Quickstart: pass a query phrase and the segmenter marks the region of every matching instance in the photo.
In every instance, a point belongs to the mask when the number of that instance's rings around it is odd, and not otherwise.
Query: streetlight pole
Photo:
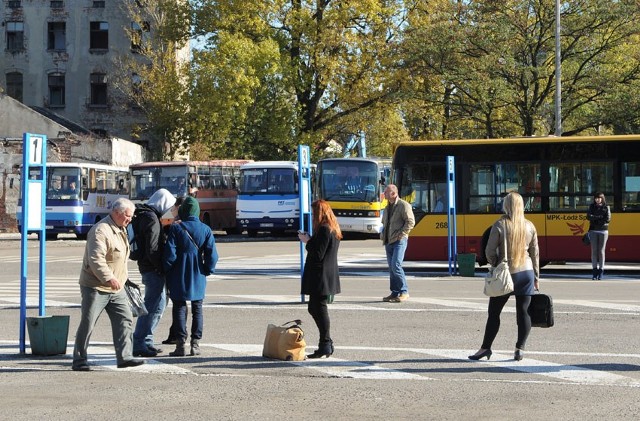
[[[556,78],[555,82],[555,135],[559,137],[562,135],[561,104],[561,55],[560,32],[560,0],[556,0],[555,9],[555,74]]]

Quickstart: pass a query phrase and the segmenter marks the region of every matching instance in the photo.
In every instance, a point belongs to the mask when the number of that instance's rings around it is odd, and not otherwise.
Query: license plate
[[[260,227],[272,227],[275,225],[272,223],[260,223]]]

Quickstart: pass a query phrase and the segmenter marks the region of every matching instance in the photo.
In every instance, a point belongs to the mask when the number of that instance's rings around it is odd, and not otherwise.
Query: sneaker
[[[409,295],[408,293],[401,293],[401,294],[389,300],[389,302],[403,302],[408,300],[410,296]]]
[[[390,295],[385,297],[383,297],[382,301],[385,302],[392,302],[396,297],[397,299],[397,295],[393,294]]]

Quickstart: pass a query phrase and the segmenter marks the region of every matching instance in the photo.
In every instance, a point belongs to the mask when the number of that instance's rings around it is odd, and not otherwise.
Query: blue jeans
[[[165,276],[151,271],[142,273],[142,282],[145,286],[144,295],[145,306],[148,311],[148,315],[138,317],[136,327],[133,336],[133,346],[134,352],[141,352],[146,350],[154,345],[154,340],[153,336],[165,309],[166,305]]]
[[[407,246],[407,239],[405,238],[390,244],[386,244],[385,248],[390,275],[390,288],[392,295],[396,296],[404,293],[408,293],[408,289],[406,281],[405,273],[402,267],[402,264]]]
[[[87,350],[93,329],[101,313],[106,310],[111,322],[113,339],[117,362],[119,364],[132,359],[132,338],[133,318],[129,302],[124,290],[114,293],[102,292],[90,287],[80,286],[82,299],[81,304],[81,317],[76,336],[73,354],[73,366],[78,366],[87,363]]]
[[[172,300],[173,306],[172,312],[174,326],[175,324],[177,341],[185,343],[187,339],[187,330],[186,326],[187,308],[186,301]],[[198,300],[194,301],[191,301],[192,323],[191,328],[191,340],[196,339],[198,340],[202,338],[203,326],[202,300]]]

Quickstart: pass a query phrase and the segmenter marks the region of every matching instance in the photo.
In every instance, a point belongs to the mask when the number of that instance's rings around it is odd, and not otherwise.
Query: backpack
[[[136,226],[139,221],[137,217],[138,210],[137,208],[131,221],[127,226],[127,233],[129,244],[130,249],[130,253],[129,258],[134,261],[139,260],[142,255],[142,251],[138,244],[136,240]]]
[[[136,205],[133,217],[131,221],[127,226],[127,234],[129,242],[130,252],[129,258],[134,261],[140,260],[144,255],[144,244],[139,242],[136,237],[139,239],[144,237],[139,235],[139,226],[142,218],[139,216],[146,212],[152,212],[150,209],[143,205]]]

